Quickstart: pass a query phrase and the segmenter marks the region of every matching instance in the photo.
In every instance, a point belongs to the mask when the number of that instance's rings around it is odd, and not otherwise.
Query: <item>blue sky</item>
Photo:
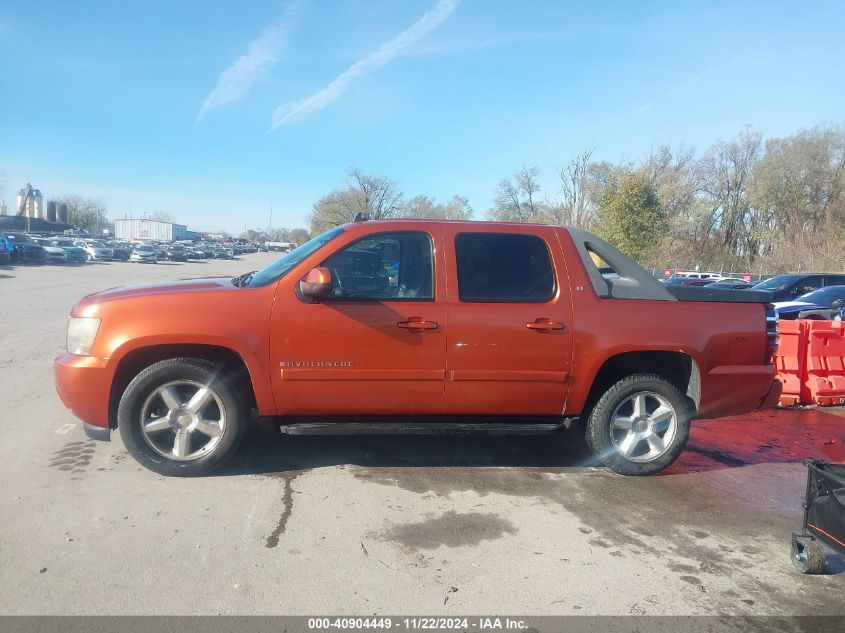
[[[315,199],[341,185],[349,168],[393,176],[407,195],[467,196],[480,219],[490,205],[496,181],[527,164],[542,168],[544,195],[557,194],[555,170],[574,154],[594,145],[596,159],[638,158],[658,143],[686,143],[702,150],[716,139],[732,137],[748,123],[772,137],[821,123],[845,121],[845,82],[843,78],[845,4],[838,0],[794,2],[599,2],[464,0],[360,0],[72,2],[5,0],[0,5],[0,179],[5,199],[12,207],[16,190],[28,180],[48,197],[72,194],[103,199],[113,217],[164,209],[194,228],[240,230],[268,225],[272,200],[274,226],[301,226]]]

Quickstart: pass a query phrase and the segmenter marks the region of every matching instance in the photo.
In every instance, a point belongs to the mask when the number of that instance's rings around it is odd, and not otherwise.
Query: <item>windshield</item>
[[[845,286],[839,285],[841,286],[831,286],[815,290],[800,296],[795,299],[797,301],[824,304],[845,297]]]
[[[345,231],[342,227],[336,227],[312,239],[254,274],[249,284],[249,287],[264,286],[278,280],[306,258]]]
[[[137,251],[144,252],[153,252],[154,250],[152,246],[146,245],[140,245],[135,247],[136,252]]]
[[[782,290],[799,278],[798,276],[792,275],[782,275],[780,276],[772,277],[753,286],[754,290],[777,291]]]
[[[97,248],[107,248],[104,243],[98,241],[92,240],[87,243],[90,245]]]
[[[56,246],[65,247],[74,247],[74,245],[72,241],[68,240],[55,240],[54,243]]]

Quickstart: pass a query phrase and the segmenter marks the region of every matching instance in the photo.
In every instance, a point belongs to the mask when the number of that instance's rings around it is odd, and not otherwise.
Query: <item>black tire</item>
[[[118,428],[122,439],[128,451],[140,464],[157,473],[167,476],[194,476],[205,475],[222,466],[237,450],[246,432],[249,410],[235,385],[234,377],[224,375],[222,366],[206,360],[191,358],[174,358],[155,363],[139,373],[126,388],[120,400],[117,415]],[[217,443],[208,453],[188,461],[182,461],[162,455],[151,445],[142,431],[141,415],[144,404],[157,389],[173,381],[192,381],[209,387],[219,400],[225,413],[225,425]]]
[[[813,575],[821,574],[824,571],[826,562],[824,551],[818,542],[809,538],[793,538],[792,543],[792,562],[797,571],[804,574]]]
[[[690,424],[693,412],[690,400],[665,378],[655,374],[634,374],[623,379],[614,384],[604,392],[591,410],[586,422],[586,441],[597,460],[617,473],[625,475],[652,475],[668,467],[682,452],[688,440]],[[658,396],[668,403],[674,413],[674,431],[663,452],[652,458],[636,456],[632,460],[624,456],[613,439],[613,433],[620,433],[613,429],[612,418],[618,407],[637,394],[643,394],[654,402]]]

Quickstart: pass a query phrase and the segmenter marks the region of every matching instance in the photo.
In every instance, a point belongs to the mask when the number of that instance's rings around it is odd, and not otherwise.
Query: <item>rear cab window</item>
[[[459,301],[466,303],[547,303],[556,296],[557,282],[549,249],[545,241],[539,236],[526,234],[485,232],[481,233],[460,233],[455,238]]]

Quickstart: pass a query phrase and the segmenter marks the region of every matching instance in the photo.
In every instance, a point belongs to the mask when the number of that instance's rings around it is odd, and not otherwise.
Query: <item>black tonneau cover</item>
[[[773,303],[773,294],[765,291],[745,290],[735,290],[726,288],[710,289],[706,286],[684,286],[670,285],[665,287],[679,300],[684,301],[717,302],[754,303]]]

